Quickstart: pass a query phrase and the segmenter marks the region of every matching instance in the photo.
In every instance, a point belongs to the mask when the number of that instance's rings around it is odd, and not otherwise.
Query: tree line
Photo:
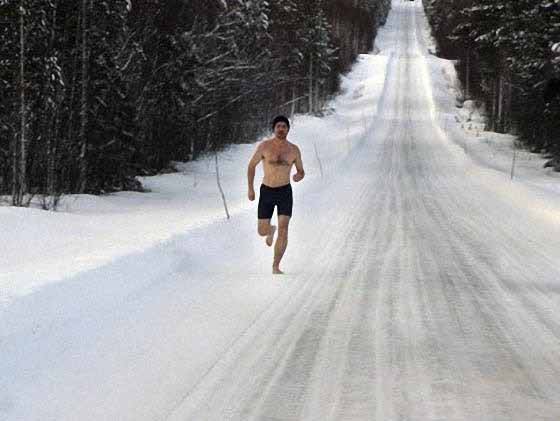
[[[126,189],[142,189],[134,176],[153,174],[169,166],[172,160],[192,160],[204,152],[218,149],[228,144],[252,141],[265,129],[274,113],[318,112],[338,88],[338,75],[347,70],[357,55],[371,50],[378,27],[385,22],[391,0],[288,0],[277,2],[256,0],[0,0],[0,195],[11,197],[12,205],[25,206],[33,195],[55,197],[67,193],[100,193]]]
[[[547,152],[552,160],[548,162],[560,171],[560,57],[552,51],[552,46],[560,41],[560,2],[551,0],[428,0],[425,8],[442,56],[458,60],[457,68],[467,98],[477,98],[484,101],[489,116],[488,128],[493,131],[514,133],[535,152]]]

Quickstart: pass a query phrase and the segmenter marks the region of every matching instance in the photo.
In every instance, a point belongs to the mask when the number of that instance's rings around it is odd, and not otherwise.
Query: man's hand
[[[249,189],[248,193],[248,197],[250,201],[254,201],[255,199],[255,193],[253,189]]]
[[[293,180],[294,182],[298,182],[302,180],[304,178],[304,174],[299,172],[298,172],[293,175]]]

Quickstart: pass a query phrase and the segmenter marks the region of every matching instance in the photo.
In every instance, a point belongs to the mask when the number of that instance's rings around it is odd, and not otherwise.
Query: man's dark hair
[[[279,115],[274,118],[272,122],[272,129],[274,130],[277,123],[282,122],[286,123],[287,127],[288,125],[288,129],[290,128],[290,124],[288,118],[282,115]]]

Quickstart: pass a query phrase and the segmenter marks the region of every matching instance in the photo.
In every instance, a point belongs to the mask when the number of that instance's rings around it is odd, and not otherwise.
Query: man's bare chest
[[[267,163],[273,166],[281,167],[285,167],[290,166],[294,163],[295,155],[292,150],[288,147],[283,148],[275,147],[271,147],[264,151],[264,158]]]

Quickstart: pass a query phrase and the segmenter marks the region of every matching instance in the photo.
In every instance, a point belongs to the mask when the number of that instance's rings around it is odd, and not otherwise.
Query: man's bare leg
[[[270,224],[270,219],[259,219],[258,222],[258,232],[260,236],[266,236],[266,240],[265,238],[266,243],[269,247],[272,246],[273,241],[273,237],[276,230],[276,226]]]
[[[290,217],[285,215],[278,215],[278,234],[277,239],[275,245],[273,267],[273,274],[283,274],[279,267],[282,258],[284,254],[287,247],[288,239],[288,229]]]

